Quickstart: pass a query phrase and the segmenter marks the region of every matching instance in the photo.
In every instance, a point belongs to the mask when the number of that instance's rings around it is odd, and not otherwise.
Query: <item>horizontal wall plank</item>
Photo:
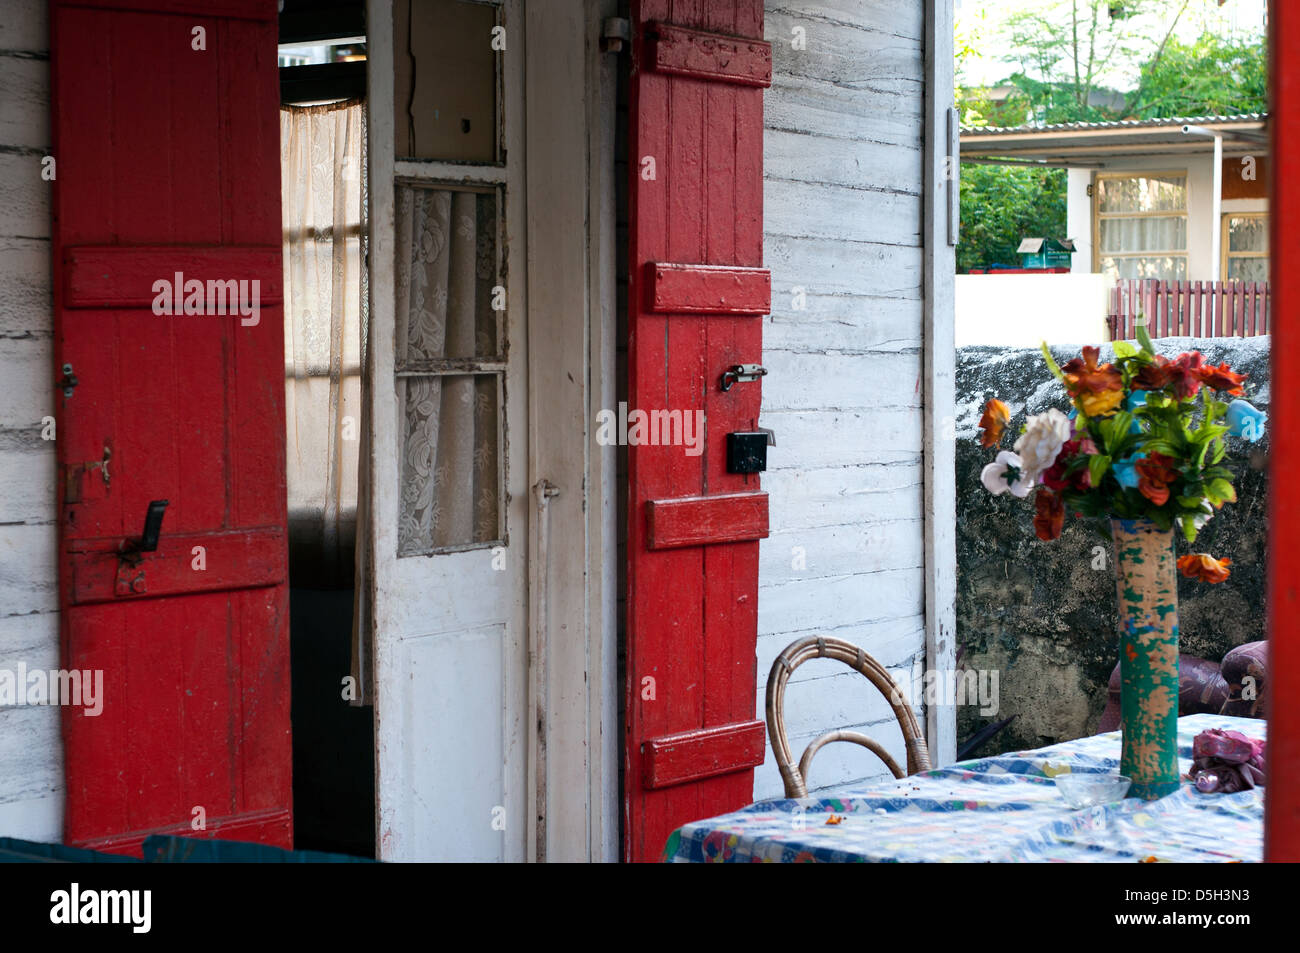
[[[920,148],[923,132],[921,99],[913,84],[864,94],[861,90],[821,81],[777,73],[764,101],[765,126],[770,129],[797,131],[856,141],[866,140]]]
[[[898,92],[920,98],[923,92],[923,53],[921,40],[877,31],[866,31],[839,23],[831,23],[792,16],[778,11],[768,11],[765,20],[765,32],[772,37],[794,37],[794,26],[804,27],[805,48],[797,50],[791,42],[774,43],[772,49],[773,67],[776,74],[817,80],[852,89],[866,96],[881,93]]]
[[[919,146],[913,147],[828,137],[783,130],[766,132],[764,139],[764,172],[769,180],[802,181],[830,186],[902,192],[908,194],[920,194],[922,151]]]
[[[20,338],[0,338],[0,368],[4,368],[4,386],[0,386],[0,421],[12,428],[25,429],[38,425],[42,417],[53,414],[56,396],[54,368],[51,358],[52,341],[36,337]]]
[[[21,821],[10,812],[2,812],[3,805],[32,800],[41,800],[59,794],[62,789],[62,743],[60,731],[61,708],[54,706],[17,706],[0,708],[0,764],[4,765],[3,781],[0,785],[0,818],[8,814],[15,823]],[[36,823],[39,819],[29,815],[32,806],[28,806],[20,820],[24,823]],[[0,829],[0,836],[23,836],[14,828]]]
[[[792,468],[764,473],[764,484],[772,501],[771,527],[774,532],[825,526],[848,526],[922,518],[923,514],[919,453],[894,464],[872,464],[855,467],[824,467],[807,470]]]
[[[765,723],[761,720],[752,720],[648,739],[644,743],[643,775],[646,786],[652,789],[661,788],[751,768],[761,763],[764,755],[765,737]]]
[[[801,578],[820,578],[848,573],[873,572],[881,570],[914,568],[923,565],[922,520],[918,518],[875,523],[813,527],[798,526],[772,533],[763,542],[760,552],[760,574],[765,584],[774,584]]]
[[[648,29],[650,48],[646,67],[660,73],[684,76],[691,78],[759,87],[770,86],[772,74],[772,47],[765,41],[683,28],[660,22],[651,24]]]
[[[911,663],[924,649],[924,622],[920,619],[904,617],[899,619],[880,621],[865,625],[852,623],[834,627],[828,626],[761,635],[757,643],[757,658],[759,678],[758,694],[764,693],[773,663],[778,655],[793,642],[808,636],[832,636],[869,649],[871,655],[887,669],[894,670]],[[863,678],[847,667],[841,666],[842,675],[835,673],[835,668],[809,664],[798,668],[790,677],[790,684],[815,680],[824,681],[838,677]]]
[[[50,183],[41,179],[41,156],[0,151],[0,238],[50,238]]]
[[[0,617],[38,613],[52,613],[58,610],[57,570],[57,533],[54,524],[23,524],[0,527]]]
[[[53,523],[56,516],[56,465],[55,442],[41,438],[42,428],[36,426],[22,430],[0,429],[0,524],[27,523]],[[0,525],[0,546],[9,527]],[[52,524],[48,531],[54,532]]]
[[[46,58],[34,56],[0,55],[0,89],[5,92],[0,98],[0,146],[11,149],[17,147],[36,150],[45,155],[49,146],[49,64]]]
[[[903,460],[921,452],[921,408],[884,408],[878,411],[820,411],[790,410],[763,411],[759,425],[772,429],[776,435],[777,446],[768,448],[767,474],[786,468],[814,468],[858,465]]]
[[[924,21],[923,6],[910,0],[814,0],[777,0],[767,6],[768,24],[773,23],[771,17],[779,15],[788,17],[793,21],[811,20],[826,23],[834,27],[844,26],[873,31],[913,40],[919,44],[923,36]],[[768,37],[775,43],[781,40],[769,30]],[[860,42],[871,44],[871,37],[863,37]]]
[[[921,352],[848,354],[792,352],[764,347],[764,364],[768,370],[764,388],[763,414],[791,410],[869,409],[874,412],[889,408],[921,407],[923,401],[920,389],[905,385],[909,381],[915,381],[921,373]],[[799,388],[770,388],[767,381],[799,381]],[[828,334],[824,347],[835,348],[836,340]]]
[[[10,338],[51,340],[53,332],[51,282],[50,242],[46,239],[27,239],[0,237],[0,337]]]
[[[773,275],[775,301],[780,302],[780,295],[789,295],[788,289],[799,286],[814,294],[851,294],[919,299],[922,262],[920,246],[883,244],[876,242],[862,242],[848,247],[836,237],[778,235],[769,230],[764,239],[765,260]],[[778,191],[777,184],[769,184],[769,191]],[[920,326],[918,309],[917,332]]]
[[[764,233],[784,236],[830,239],[841,244],[836,254],[855,261],[857,253],[852,243],[888,244],[915,246],[920,244],[921,199],[919,194],[902,194],[890,192],[827,187],[798,182],[785,182],[780,189],[769,188],[765,194]]]
[[[815,606],[818,617],[844,624],[864,624],[922,615],[924,608],[924,571],[919,568],[818,579],[796,580],[762,587],[758,607],[758,633],[790,632],[807,626],[810,607]],[[864,648],[871,652],[871,644],[864,644]]]
[[[48,0],[4,0],[4,15],[0,17],[0,50],[48,53]]]

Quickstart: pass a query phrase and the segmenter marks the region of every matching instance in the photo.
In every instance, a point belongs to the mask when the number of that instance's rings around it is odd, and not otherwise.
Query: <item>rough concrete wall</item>
[[[985,398],[997,395],[1014,413],[1002,444],[1008,448],[1027,416],[1055,406],[1069,412],[1062,388],[1051,376],[1039,351],[984,346],[959,348],[957,367],[958,640],[969,668],[999,671],[1000,712],[984,718],[970,705],[958,709],[958,744],[993,719],[1018,716],[982,753],[1029,748],[1094,733],[1106,699],[1107,681],[1116,662],[1116,596],[1110,543],[1086,522],[1067,517],[1063,537],[1050,543],[1037,540],[1032,529],[1033,500],[991,496],[979,482],[979,472],[995,453],[979,448],[977,425]],[[1255,445],[1231,438],[1225,463],[1237,473],[1238,503],[1225,506],[1202,531],[1193,550],[1179,536],[1177,552],[1201,551],[1232,559],[1230,579],[1216,586],[1179,577],[1181,651],[1218,661],[1232,646],[1264,638],[1266,483],[1264,465],[1270,444],[1267,435]],[[1156,340],[1157,350],[1171,357],[1188,350],[1200,350],[1209,362],[1227,361],[1234,370],[1248,372],[1247,399],[1263,410],[1268,406],[1269,338]],[[1078,348],[1052,347],[1059,364],[1077,355]]]

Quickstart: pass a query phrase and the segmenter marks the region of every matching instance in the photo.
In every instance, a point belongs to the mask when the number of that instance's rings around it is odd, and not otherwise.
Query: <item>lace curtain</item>
[[[498,319],[504,304],[504,291],[497,286],[496,194],[421,187],[399,187],[397,195],[397,396],[404,413],[398,536],[398,555],[407,556],[492,542],[499,538],[499,411],[502,387]]]
[[[287,443],[287,474],[291,578],[294,584],[311,588],[348,588],[354,583],[358,493],[358,466],[363,421],[361,378],[365,294],[363,249],[364,107],[360,100],[327,105],[281,108],[281,133]]]

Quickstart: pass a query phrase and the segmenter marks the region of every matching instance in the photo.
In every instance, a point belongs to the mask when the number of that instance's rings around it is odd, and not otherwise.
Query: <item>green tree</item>
[[[958,88],[957,98],[964,126],[1021,125],[1027,116],[1042,124],[1258,112],[1267,109],[1267,54],[1262,33],[1232,34],[1214,27],[1218,3],[1207,0],[1126,0],[1033,0],[995,26],[981,18],[977,27],[959,38],[958,70],[990,36],[1009,51],[1002,58],[1016,70],[1005,81],[1018,91],[998,104],[991,101],[986,88]],[[961,201],[962,229],[957,254],[959,270],[1019,262],[1014,249],[1025,236],[1066,237],[1065,171],[967,164],[962,165]],[[1200,15],[1201,36],[1189,45],[1174,35],[1179,23],[1195,23]],[[1114,93],[1104,84],[1117,76],[1129,76],[1128,93]]]
[[[956,252],[958,270],[962,272],[995,264],[1018,266],[1020,262],[1016,249],[1022,238],[1030,236],[1066,237],[1066,173],[1062,169],[987,166],[967,163],[962,167],[960,185],[961,239]]]

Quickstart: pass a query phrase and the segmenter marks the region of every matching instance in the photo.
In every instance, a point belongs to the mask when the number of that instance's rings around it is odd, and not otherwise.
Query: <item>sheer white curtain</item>
[[[364,247],[365,111],[362,101],[281,109],[282,200],[288,494],[291,584],[311,588],[347,588],[356,584],[359,616],[354,634],[354,665],[363,696],[368,690],[366,639],[357,639],[357,633],[366,633],[362,551],[357,549],[359,484],[358,463],[365,444],[362,375],[366,296]]]
[[[404,413],[398,555],[406,556],[491,542],[499,537],[498,496],[499,491],[498,414],[500,388],[498,314],[492,302],[497,275],[495,194],[432,188],[402,187],[397,194],[397,394]]]

